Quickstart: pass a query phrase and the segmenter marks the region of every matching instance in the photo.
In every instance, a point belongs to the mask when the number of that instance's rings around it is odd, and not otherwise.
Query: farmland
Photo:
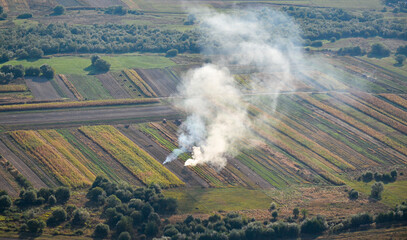
[[[193,239],[206,238],[233,239],[233,234],[240,234],[241,240],[254,239],[250,230],[263,229],[262,234],[276,234],[263,239],[286,239],[276,226],[299,231],[292,239],[368,239],[387,238],[404,239],[407,191],[407,61],[401,56],[407,47],[406,32],[407,15],[406,8],[390,1],[368,0],[225,1],[131,0],[0,0],[0,4],[7,15],[0,16],[0,89],[0,190],[5,190],[13,202],[5,212],[0,205],[0,238],[73,239],[99,239],[94,234],[97,224],[108,225],[108,239],[120,239],[127,231],[133,239],[151,239],[162,236]],[[303,225],[323,215],[328,227],[316,235],[304,233]],[[211,161],[226,160],[224,168],[206,163],[184,166],[188,160],[207,159]],[[56,226],[47,221],[59,209],[66,211],[67,218]],[[41,231],[31,233],[27,222],[35,220],[47,222]],[[373,218],[360,226],[352,222],[358,213],[366,213]],[[61,202],[55,191],[68,188],[71,196],[67,202]],[[212,67],[223,69],[227,79],[205,72]],[[372,194],[372,186],[383,181],[383,190],[377,198]],[[360,47],[360,53],[341,54],[342,49]],[[172,161],[164,163],[176,148],[182,153]],[[379,213],[388,213],[389,223],[377,221]],[[378,44],[382,52],[375,56],[372,44]],[[44,64],[55,71],[53,76],[47,76]],[[53,10],[58,4],[65,8],[61,15]],[[245,129],[230,128],[237,122]],[[73,223],[82,217],[87,219],[80,224]],[[25,20],[23,13],[29,13],[33,16]]]

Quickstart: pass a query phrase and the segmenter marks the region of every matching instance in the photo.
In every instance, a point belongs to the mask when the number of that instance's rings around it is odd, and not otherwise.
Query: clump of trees
[[[109,63],[105,60],[101,58],[97,55],[93,55],[91,58],[91,66],[95,68],[96,70],[101,72],[105,72],[109,71],[111,64]]]
[[[382,44],[380,43],[376,43],[372,45],[371,48],[370,52],[368,53],[368,57],[370,57],[381,58],[390,56],[390,50]]]
[[[25,13],[18,15],[17,18],[20,19],[28,19],[33,17],[34,16],[30,13]]]
[[[383,173],[383,174],[376,172],[374,174],[370,171],[368,171],[362,174],[361,177],[358,178],[359,182],[361,180],[365,182],[371,182],[373,179],[378,182],[388,183],[391,182],[395,182],[397,179],[397,174],[398,176],[397,170],[393,170],[389,173]]]
[[[357,47],[350,47],[340,48],[337,52],[337,54],[342,56],[346,55],[353,56],[362,56],[366,54],[359,46],[355,46]]]

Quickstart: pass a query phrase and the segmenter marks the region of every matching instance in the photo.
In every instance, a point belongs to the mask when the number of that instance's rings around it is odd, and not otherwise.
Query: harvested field
[[[58,92],[57,92],[52,83],[52,80],[50,80],[40,77],[31,77],[29,78],[25,78],[27,86],[29,88],[33,95],[35,100],[57,100],[62,99],[62,98]]]
[[[139,147],[115,128],[111,126],[88,126],[79,128],[80,131],[90,138],[113,157],[129,170],[142,181],[146,184],[157,183],[163,187],[180,186],[185,184],[176,177],[176,176],[164,167],[147,153]]]
[[[153,90],[158,96],[162,97],[166,97],[171,95],[177,93],[177,87],[180,81],[180,80],[170,68],[166,68],[162,69],[135,69],[140,76]]]
[[[25,163],[21,158],[16,156],[17,155],[8,148],[3,142],[5,138],[3,137],[2,136],[2,141],[0,141],[0,154],[10,162],[22,175],[26,177],[29,182],[36,188],[47,187],[48,185],[34,172],[32,168]]]
[[[56,149],[51,145],[36,132],[34,131],[13,131],[15,132],[10,132],[10,136],[24,149],[31,158],[36,160],[40,167],[47,173],[54,176],[63,185],[73,187],[83,187],[91,185],[91,180],[81,173],[81,171],[68,160]]]
[[[103,85],[103,86],[109,93],[112,97],[116,99],[131,98],[131,96],[127,91],[123,89],[112,75],[111,73],[106,73],[104,74],[96,75],[96,76],[100,81]]]

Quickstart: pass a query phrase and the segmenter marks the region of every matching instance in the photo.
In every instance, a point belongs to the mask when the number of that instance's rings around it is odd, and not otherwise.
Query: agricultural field
[[[240,234],[242,240],[255,239],[250,234],[258,229],[279,239],[370,239],[387,238],[402,239],[406,238],[407,194],[407,60],[399,55],[407,56],[407,8],[402,4],[387,0],[334,1],[318,0],[215,1],[143,0],[0,0],[4,14],[0,13],[0,188],[7,192],[13,204],[5,210],[0,205],[0,238],[73,239],[98,239],[94,232],[98,223],[109,225],[107,239],[120,239],[127,231],[133,239],[151,239],[158,237],[205,239],[234,239],[232,234]],[[324,229],[317,234],[306,233],[306,221],[318,221]],[[62,203],[53,191],[66,187],[70,190],[70,199]],[[67,218],[56,226],[49,220],[61,208],[66,212]],[[33,234],[28,224],[33,218],[44,222],[44,227]],[[359,225],[354,214],[365,213],[373,218]],[[360,47],[360,54],[341,54],[342,49]],[[299,232],[287,238],[276,226]],[[372,190],[381,180],[383,189],[376,197]],[[166,162],[174,151],[182,153],[172,161]],[[382,53],[374,54],[373,45],[378,43]],[[53,11],[56,5],[64,6],[62,14]],[[49,76],[44,66],[48,64],[53,73]],[[80,217],[87,218],[80,224],[73,224]],[[192,160],[202,160],[196,165],[189,165]],[[0,202],[6,199],[0,191]],[[386,218],[383,224],[378,216]]]

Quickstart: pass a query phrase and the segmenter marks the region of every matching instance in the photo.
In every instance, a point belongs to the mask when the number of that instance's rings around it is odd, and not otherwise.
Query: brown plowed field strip
[[[162,163],[165,159],[169,153],[169,152],[161,147],[155,142],[153,141],[144,134],[137,129],[133,125],[128,128],[121,127],[119,126],[118,128],[123,134],[142,148],[157,160]],[[170,164],[166,165],[169,170],[175,174],[184,182],[189,186],[196,186],[209,187],[209,185],[195,174],[187,168],[184,168],[183,164],[179,161],[175,161],[174,164]]]
[[[96,76],[101,82],[104,88],[108,91],[111,96],[116,99],[127,98],[131,98],[130,94],[124,89],[123,89],[110,73],[108,73],[104,74],[96,75]]]
[[[28,166],[25,161],[29,161],[29,159],[26,155],[22,160],[23,153],[19,151],[15,145],[13,150],[18,152],[19,157],[6,146],[3,142],[7,142],[7,145],[12,144],[6,136],[1,136],[0,147],[0,153],[18,170],[21,174],[27,178],[27,179],[35,188],[48,187],[48,185],[33,171],[40,171],[44,177],[46,177],[51,184],[51,186],[56,186],[54,181],[47,177],[47,175],[34,164],[34,170],[32,166]]]
[[[28,87],[32,93],[36,101],[37,100],[55,100],[62,99],[55,89],[52,85],[50,80],[45,79],[45,78],[34,77],[32,78],[25,78],[26,83]]]
[[[119,177],[121,181],[124,181],[138,186],[142,186],[143,184],[136,178],[133,175],[129,170],[125,168],[95,143],[77,130],[71,130],[72,134],[80,141],[86,145],[88,147],[95,153],[100,157],[100,161],[102,161],[107,164],[114,173]]]
[[[165,69],[136,69],[137,72],[140,76],[153,90],[158,96],[163,97],[167,97],[177,92],[177,88],[179,81],[180,80],[173,75],[171,75],[171,70]]]

